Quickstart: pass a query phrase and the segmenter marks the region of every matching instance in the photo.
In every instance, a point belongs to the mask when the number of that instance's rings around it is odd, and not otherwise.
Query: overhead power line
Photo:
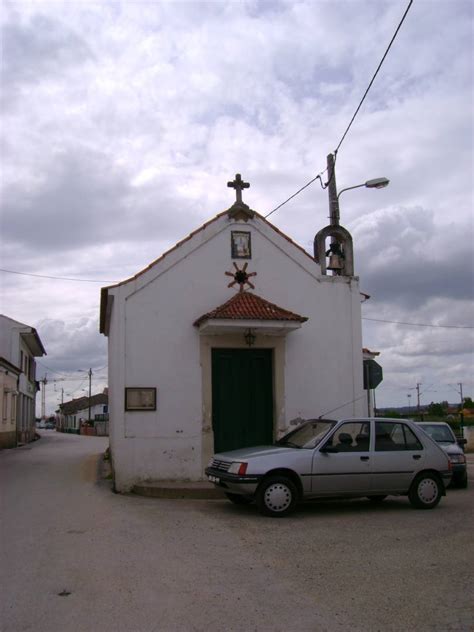
[[[97,280],[64,277],[60,276],[40,275],[42,274],[27,273],[18,271],[3,269],[0,268],[0,272],[32,277],[60,280],[70,281],[77,282],[100,283],[115,283],[115,281]]]
[[[370,90],[381,67],[385,60],[392,45],[395,40],[413,2],[413,0],[410,0],[408,5],[381,60],[378,65],[376,70],[363,96],[353,115],[334,152],[335,160],[337,156],[338,151],[349,131],[367,95]],[[265,216],[266,219],[269,216],[299,194],[316,180],[319,179],[323,189],[326,189],[329,183],[323,183],[321,177],[325,171],[321,171],[316,177],[311,180],[283,202],[276,207]],[[334,169],[333,170],[331,177],[333,177]]]
[[[437,325],[425,323],[414,323],[408,322],[379,319],[364,317],[362,317],[362,320],[366,320],[376,322],[395,324],[401,325],[423,327],[439,328],[458,329],[474,329],[474,326],[445,325]]]
[[[322,173],[325,173],[323,172],[319,174],[314,178],[302,187],[296,192],[266,215],[263,217],[267,218],[276,211],[300,193],[318,179],[322,182],[321,177]]]
[[[410,0],[408,5],[400,22],[385,52],[364,94],[340,141],[335,150],[335,154],[338,151],[357,115],[378,73],[393,43],[396,38],[401,27],[404,21],[413,2],[413,0]]]

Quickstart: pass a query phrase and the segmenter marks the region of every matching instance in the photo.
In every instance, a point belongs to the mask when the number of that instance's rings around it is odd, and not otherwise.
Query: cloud
[[[3,104],[12,107],[14,98],[27,97],[28,84],[38,84],[47,80],[57,82],[59,78],[65,76],[70,68],[90,60],[92,56],[91,52],[85,41],[71,29],[49,16],[37,14],[22,22],[9,21],[2,25],[1,33],[2,41],[2,95],[5,100]]]
[[[326,155],[335,149],[406,6],[404,2],[263,2],[248,0],[242,2],[156,3],[113,2],[5,3],[3,12],[2,113],[2,264],[4,268],[49,275],[118,281],[137,272],[206,220],[231,205],[233,196],[225,184],[239,171],[252,186],[244,195],[251,207],[266,214],[326,167]],[[473,105],[472,3],[458,0],[454,12],[451,3],[414,3],[369,94],[339,152],[336,166],[338,190],[383,175],[391,180],[390,187],[379,192],[360,189],[341,196],[341,221],[354,235],[355,261],[362,289],[373,296],[363,309],[366,317],[437,324],[470,324],[472,317],[472,143]],[[13,318],[45,328],[49,346],[47,358],[57,369],[95,363],[93,331],[97,317],[100,285],[3,275],[2,297]],[[364,345],[381,350],[386,377],[379,397],[400,397],[392,387],[409,371],[411,380],[425,374],[440,382],[447,376],[459,382],[469,373],[469,356],[462,352],[462,340],[469,346],[467,331],[426,330],[364,321]],[[311,253],[314,234],[328,222],[327,193],[315,182],[269,219]],[[80,353],[88,348],[91,360]]]
[[[353,236],[360,254],[357,265],[365,289],[369,294],[373,294],[377,301],[415,310],[433,298],[445,298],[451,300],[472,300],[474,296],[474,259],[472,226],[463,224],[435,224],[434,213],[419,207],[409,208],[397,207],[384,209],[364,216],[354,223]],[[434,320],[438,319],[439,315],[434,314]]]

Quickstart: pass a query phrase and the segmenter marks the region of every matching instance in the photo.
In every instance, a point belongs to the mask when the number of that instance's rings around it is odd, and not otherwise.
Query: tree
[[[472,409],[474,408],[474,402],[473,402],[471,397],[464,397],[463,400],[463,408]]]
[[[428,415],[436,417],[444,417],[445,413],[444,402],[442,403],[437,403],[431,402],[429,406],[428,407]]]

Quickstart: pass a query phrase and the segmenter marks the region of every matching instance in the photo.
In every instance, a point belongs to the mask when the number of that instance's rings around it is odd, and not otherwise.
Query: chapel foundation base
[[[131,492],[136,495],[165,499],[202,499],[200,500],[225,499],[224,492],[216,488],[211,484],[204,481],[200,482],[157,482],[153,483],[142,483],[133,486]]]

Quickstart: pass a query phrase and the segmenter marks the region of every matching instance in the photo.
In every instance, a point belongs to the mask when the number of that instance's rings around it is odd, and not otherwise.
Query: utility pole
[[[330,219],[330,225],[335,226],[339,226],[339,221],[340,217],[338,197],[335,173],[334,155],[330,153],[327,157],[328,183],[327,188],[328,188]]]
[[[421,383],[417,383],[416,385],[417,395],[417,411],[419,415],[420,413],[420,389]]]
[[[90,368],[88,373],[89,379],[89,409],[88,420],[90,423],[91,419],[91,387],[92,373],[92,369]]]
[[[41,395],[41,416],[42,420],[46,420],[45,407],[46,383],[47,384],[48,383],[47,376],[46,372],[43,378],[40,382],[43,385]]]
[[[461,434],[463,437],[463,411],[462,413],[464,401],[463,398],[463,384],[461,383],[457,383],[460,388],[459,392],[460,394],[461,401],[460,420],[460,424]]]

